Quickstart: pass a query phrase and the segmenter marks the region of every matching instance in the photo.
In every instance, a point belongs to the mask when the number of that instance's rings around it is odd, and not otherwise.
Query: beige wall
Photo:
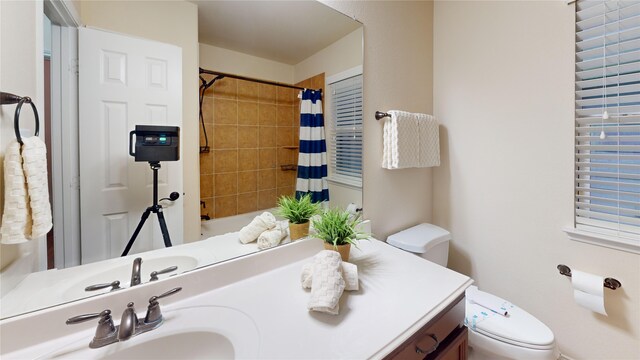
[[[294,83],[294,66],[234,51],[201,43],[199,45],[199,61],[200,67],[209,70],[228,73],[261,79],[287,83]]]
[[[433,2],[405,1],[367,2],[363,1],[334,1],[322,0],[328,5],[349,16],[353,16],[364,25],[364,148],[363,201],[364,217],[372,220],[372,231],[377,238],[384,240],[390,234],[418,223],[431,221],[432,185],[432,169],[385,170],[381,168],[382,148],[382,124],[372,117],[376,110],[402,109],[414,112],[432,113],[433,56],[432,41],[433,30],[432,26]]]
[[[28,96],[33,99],[40,114],[41,122],[44,118],[43,111],[44,96],[43,77],[43,55],[42,42],[43,24],[43,10],[41,2],[18,2],[0,1],[0,90],[22,96]],[[2,274],[0,288],[0,295],[3,295],[10,290],[29,273],[37,270],[38,248],[45,240],[41,239],[18,245],[0,245],[0,267]],[[0,107],[0,163],[4,164],[4,152],[9,142],[15,139],[13,121],[16,105],[5,105]],[[28,105],[23,105],[20,121],[20,128],[34,129],[34,122],[32,113]],[[4,210],[4,174],[0,166],[0,218]],[[44,140],[44,130],[41,124],[40,135]]]
[[[324,72],[326,77],[328,77],[357,66],[362,65],[363,59],[362,49],[363,41],[363,28],[359,28],[325,48],[294,66],[294,83],[295,83]]]
[[[176,45],[182,48],[183,82],[183,115],[181,132],[183,136],[182,143],[182,154],[184,174],[183,179],[184,193],[184,242],[200,240],[199,195],[199,177],[194,174],[199,174],[198,143],[199,136],[198,107],[198,31],[197,5],[184,1],[81,1],[81,17],[83,25],[95,27]]]
[[[540,319],[554,331],[562,352],[575,359],[640,359],[640,256],[568,240],[562,229],[573,222],[573,174],[574,8],[561,1],[480,2],[440,1],[435,3],[434,44],[434,110],[441,124],[442,166],[434,171],[434,222],[452,231],[453,241],[449,267],[473,277],[481,288],[514,302]],[[556,266],[562,263],[574,268],[619,279],[624,286],[616,291],[605,290],[609,317],[597,315],[575,304],[569,278],[559,275]]]

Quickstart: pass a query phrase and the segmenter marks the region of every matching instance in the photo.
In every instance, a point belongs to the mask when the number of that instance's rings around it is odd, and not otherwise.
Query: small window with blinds
[[[580,0],[576,4],[576,44],[575,89],[576,93],[575,124],[575,167],[576,171],[575,192],[575,217],[576,229],[602,234],[628,248],[640,249],[640,1],[602,1]]]
[[[330,168],[329,179],[336,182],[357,187],[362,187],[362,151],[363,137],[362,114],[362,73],[329,83],[329,91],[331,99],[330,144]]]

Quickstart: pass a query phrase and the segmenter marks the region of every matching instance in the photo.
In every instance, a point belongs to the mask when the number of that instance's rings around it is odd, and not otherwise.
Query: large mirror
[[[47,119],[44,126],[49,153],[54,228],[45,241],[22,246],[2,245],[2,296],[1,319],[110,291],[115,281],[128,288],[133,258],[142,257],[142,283],[149,281],[156,270],[161,278],[258,251],[257,244],[240,244],[236,232],[263,211],[272,211],[279,196],[295,194],[300,118],[299,90],[279,84],[322,90],[329,175],[329,206],[357,209],[362,207],[361,150],[352,144],[362,139],[361,119],[363,43],[362,24],[317,1],[69,1],[47,0],[44,4],[44,46]],[[129,154],[112,156],[99,148],[128,148],[134,125],[178,125],[181,131],[181,152],[179,161],[160,162],[159,170],[147,161],[136,162]],[[152,211],[126,256],[121,256],[146,208],[153,205],[154,172],[158,170],[157,193],[173,246],[167,248],[157,213]],[[109,83],[133,84],[137,76],[150,87],[137,102],[147,105],[135,110],[136,101],[124,100],[128,91],[109,89]],[[345,92],[360,94],[347,101],[353,108],[347,128],[337,120]],[[75,96],[78,124],[64,122],[59,113],[69,114],[69,98]],[[60,73],[61,63],[79,61],[78,76]],[[140,55],[146,61],[146,70],[129,69],[127,60]],[[77,61],[64,50],[73,42],[80,42]],[[112,284],[96,291],[85,291],[85,287],[97,284]],[[76,18],[82,28],[79,32],[65,18]],[[67,81],[77,81],[79,89],[69,91]],[[213,81],[215,72],[229,74]],[[174,190],[180,196],[176,201],[169,198]],[[90,70],[100,74],[90,81]],[[205,71],[198,78],[197,66]]]

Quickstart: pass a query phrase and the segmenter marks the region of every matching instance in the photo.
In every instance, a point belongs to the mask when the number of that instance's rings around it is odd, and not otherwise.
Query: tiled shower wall
[[[234,79],[224,78],[208,89],[203,102],[203,115],[211,152],[200,154],[200,174],[201,200],[206,206],[201,208],[201,214],[214,218],[229,216],[274,207],[279,196],[294,194],[296,171],[282,169],[282,165],[295,165],[297,161],[297,149],[299,134],[299,122],[295,116],[298,105],[297,90]],[[203,132],[200,128],[200,145],[204,147],[205,141]]]

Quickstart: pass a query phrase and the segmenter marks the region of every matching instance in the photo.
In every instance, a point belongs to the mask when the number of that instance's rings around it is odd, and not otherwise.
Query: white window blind
[[[330,84],[332,116],[330,131],[330,179],[342,183],[358,187],[362,187],[362,146],[363,142],[362,105],[362,75],[360,74]]]
[[[629,1],[601,1],[579,0],[576,5],[576,47],[575,86],[576,96],[575,149],[576,153],[575,210],[576,228],[614,236],[625,244],[640,245],[640,4],[637,0]]]

